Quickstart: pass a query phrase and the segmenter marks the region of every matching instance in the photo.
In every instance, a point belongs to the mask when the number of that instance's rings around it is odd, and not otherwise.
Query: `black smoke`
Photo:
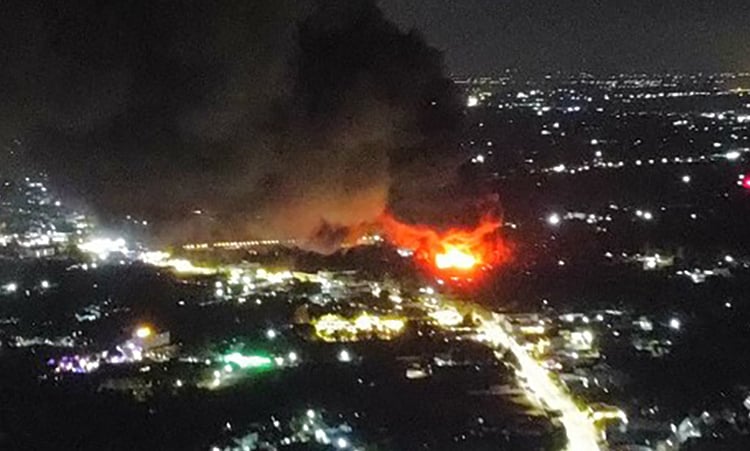
[[[443,75],[441,53],[425,44],[418,32],[403,32],[386,20],[372,0],[149,1],[140,0],[51,2],[10,0],[1,18],[0,139],[22,141],[30,164],[47,171],[54,182],[90,204],[106,219],[132,214],[149,218],[173,239],[264,236],[279,237],[310,237],[325,223],[335,228],[372,220],[387,206],[408,216],[423,199],[425,188],[450,182],[457,152],[456,137],[461,115],[454,86]],[[198,218],[190,213],[198,208],[207,213]]]

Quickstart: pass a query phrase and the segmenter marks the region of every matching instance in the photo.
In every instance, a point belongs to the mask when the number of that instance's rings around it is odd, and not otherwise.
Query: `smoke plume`
[[[425,196],[425,187],[449,184],[456,156],[455,140],[461,113],[453,85],[443,76],[441,55],[414,32],[403,32],[385,19],[373,0],[272,0],[212,2],[135,0],[118,2],[82,1],[74,2],[10,1],[0,21],[4,41],[0,77],[0,139],[22,141],[29,161],[72,194],[90,203],[106,219],[130,214],[147,218],[169,231],[171,239],[203,239],[255,237],[319,237],[324,245],[334,244],[341,228],[374,220],[387,207],[408,217]]]

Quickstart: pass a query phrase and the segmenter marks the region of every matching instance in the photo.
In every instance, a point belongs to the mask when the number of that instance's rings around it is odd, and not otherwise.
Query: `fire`
[[[446,250],[444,253],[440,253],[435,256],[435,264],[438,269],[447,269],[454,268],[464,270],[469,270],[475,267],[478,262],[474,255],[469,252],[453,247],[446,246]]]
[[[380,217],[380,222],[388,239],[397,246],[412,250],[417,260],[434,270],[441,273],[448,273],[452,275],[469,276],[478,270],[502,263],[507,260],[510,254],[508,246],[502,239],[497,232],[501,222],[490,218],[485,218],[474,229],[465,229],[453,228],[443,231],[434,229],[425,225],[412,225],[403,223],[386,214]]]

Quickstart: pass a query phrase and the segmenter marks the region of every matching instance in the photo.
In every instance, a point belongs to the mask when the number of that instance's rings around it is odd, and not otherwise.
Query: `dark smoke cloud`
[[[419,201],[426,186],[449,182],[457,151],[454,144],[461,113],[453,86],[442,74],[441,55],[413,32],[404,33],[385,20],[372,0],[313,1],[271,0],[213,2],[136,0],[51,2],[10,0],[0,20],[0,65],[0,139],[21,139],[31,162],[48,171],[55,182],[92,204],[104,217],[138,213],[167,226],[173,237],[206,238],[258,236],[304,237],[373,219],[387,206],[408,215]],[[189,224],[190,211],[201,208],[214,219]]]

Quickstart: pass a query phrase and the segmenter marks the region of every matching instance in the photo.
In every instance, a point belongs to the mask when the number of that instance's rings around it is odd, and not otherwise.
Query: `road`
[[[487,338],[506,347],[514,354],[520,365],[520,375],[528,381],[522,386],[532,401],[536,400],[548,408],[560,411],[562,415],[560,419],[565,428],[568,439],[568,451],[599,451],[598,434],[594,425],[587,415],[579,410],[568,393],[553,382],[549,377],[548,373],[502,326],[502,317],[493,314],[493,320],[485,323],[484,332]]]

